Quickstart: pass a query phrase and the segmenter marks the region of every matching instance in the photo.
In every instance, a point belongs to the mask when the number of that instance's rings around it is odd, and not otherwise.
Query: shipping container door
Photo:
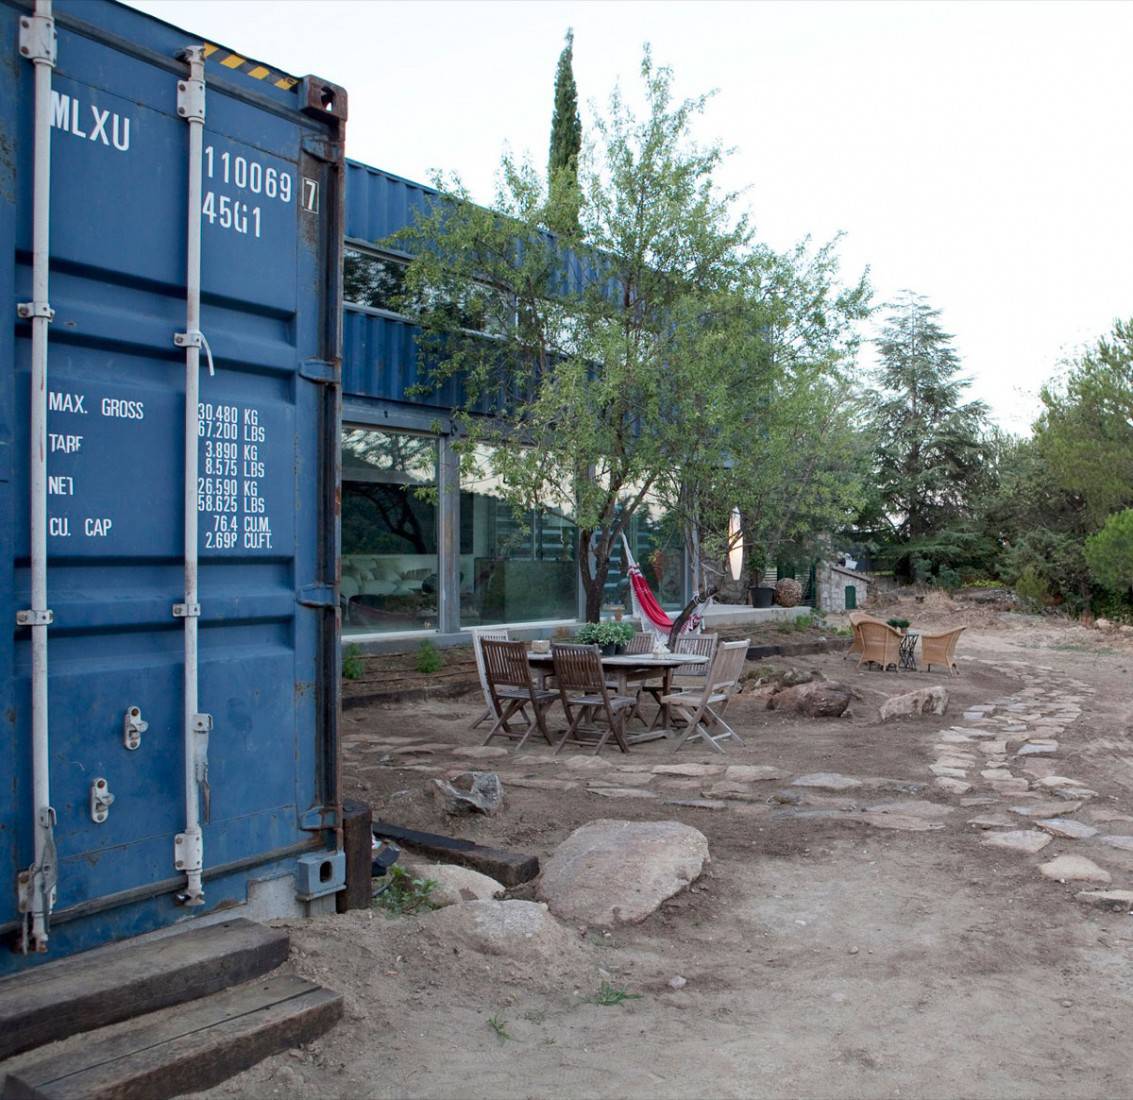
[[[182,739],[183,627],[172,608],[183,599],[184,357],[173,336],[185,330],[188,126],[178,115],[179,48],[201,42],[114,3],[57,3],[58,55],[53,94],[48,452],[49,715],[51,780],[60,868],[52,951],[82,948],[175,919],[173,836],[185,827]],[[202,323],[215,374],[201,355],[197,496],[200,555],[200,709],[212,716],[204,822],[205,873],[268,862],[325,839],[335,793],[332,685],[324,675],[334,614],[332,425],[338,401],[334,385],[338,175],[335,119],[302,112],[303,85],[265,69],[261,76],[214,47],[205,70]],[[3,291],[8,314],[30,295],[32,68],[17,53],[18,6],[3,0],[2,126]],[[12,323],[4,358],[3,504],[9,525],[5,609],[28,606],[28,328]],[[6,643],[6,711],[14,750],[2,760],[4,828],[17,838],[0,898],[0,925],[18,920],[11,877],[32,862],[28,631],[13,628]],[[115,799],[101,824],[91,814],[91,789],[101,779]],[[123,720],[134,707],[148,726],[135,750],[125,745]],[[164,900],[135,905],[157,886]]]

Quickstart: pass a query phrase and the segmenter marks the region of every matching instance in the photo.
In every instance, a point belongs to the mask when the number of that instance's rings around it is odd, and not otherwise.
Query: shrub
[[[631,623],[607,621],[598,623],[586,623],[577,631],[576,640],[579,644],[594,644],[604,647],[610,645],[626,645],[634,635],[634,628]]]
[[[1127,509],[1109,516],[1101,529],[1086,540],[1085,555],[1092,577],[1099,585],[1111,593],[1126,594],[1133,585],[1133,509]]]
[[[432,641],[423,641],[420,646],[417,653],[416,668],[419,673],[426,674],[432,674],[440,671],[444,663],[440,652]]]
[[[961,579],[959,574],[954,570],[948,567],[941,567],[933,581],[937,587],[948,590],[953,590],[961,586]]]
[[[1015,593],[1026,606],[1036,610],[1047,605],[1051,602],[1050,588],[1046,581],[1039,573],[1035,566],[1028,564],[1021,572],[1015,584]]]
[[[356,644],[351,644],[345,650],[342,660],[342,678],[353,681],[360,678],[364,670],[364,663],[361,648]]]

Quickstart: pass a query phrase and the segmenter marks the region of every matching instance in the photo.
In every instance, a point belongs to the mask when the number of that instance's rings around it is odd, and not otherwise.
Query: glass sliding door
[[[460,601],[462,626],[577,618],[578,594],[577,529],[571,517],[571,510],[566,500],[546,502],[538,508],[517,510],[505,499],[492,448],[480,447],[462,460],[460,484]]]
[[[347,425],[342,432],[342,570],[341,589],[343,634],[352,635],[437,628],[439,573],[437,523],[438,450],[436,438]]]

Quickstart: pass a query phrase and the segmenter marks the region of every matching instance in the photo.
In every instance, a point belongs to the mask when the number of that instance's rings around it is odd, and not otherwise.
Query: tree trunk
[[[609,552],[611,544],[608,539],[598,538],[590,548],[594,531],[584,530],[579,532],[579,570],[585,593],[585,613],[587,622],[595,623],[600,622],[604,591],[610,568]],[[590,570],[591,553],[594,558],[593,574]]]

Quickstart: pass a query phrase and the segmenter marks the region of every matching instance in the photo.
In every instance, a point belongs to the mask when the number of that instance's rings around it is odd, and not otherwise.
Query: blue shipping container
[[[260,897],[272,912],[330,896],[341,884],[337,747],[337,528],[344,92],[320,80],[294,78],[108,0],[56,0],[57,57],[50,78],[50,266],[46,404],[46,599],[51,625],[23,626],[35,608],[32,549],[32,334],[33,272],[35,54],[46,49],[31,1],[0,0],[0,299],[9,321],[0,328],[0,569],[0,671],[4,738],[0,761],[0,907],[1,973]],[[191,265],[190,133],[201,106],[183,50],[203,45],[204,117],[201,144],[201,341],[187,311]],[[186,343],[201,359],[194,485],[199,549],[199,619],[185,569],[186,397],[189,388]],[[47,636],[47,762],[53,829],[47,830],[34,794],[32,631]],[[204,905],[185,905],[187,885],[187,785],[194,793],[203,844]],[[45,863],[44,893],[57,874],[47,954],[19,954]],[[188,619],[199,629],[199,701],[186,722]],[[198,762],[187,779],[186,742]],[[48,855],[36,863],[37,830]]]

